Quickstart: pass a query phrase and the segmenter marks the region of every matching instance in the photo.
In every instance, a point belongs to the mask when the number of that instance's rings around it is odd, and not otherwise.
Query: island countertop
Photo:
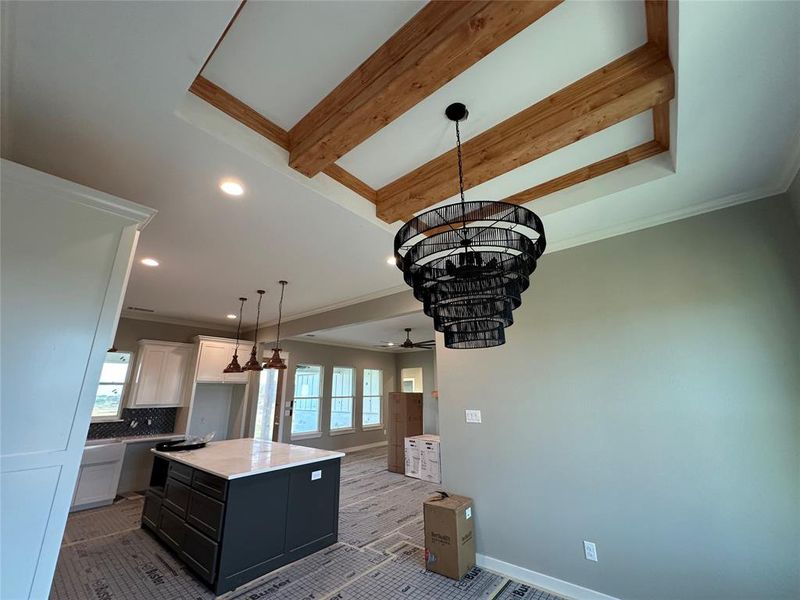
[[[245,438],[208,443],[206,447],[195,450],[170,452],[150,450],[155,454],[169,460],[173,460],[228,480],[324,461],[344,457],[345,453],[275,442]]]

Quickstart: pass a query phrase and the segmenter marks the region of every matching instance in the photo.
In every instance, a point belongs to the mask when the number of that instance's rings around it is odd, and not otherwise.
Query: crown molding
[[[778,185],[761,188],[728,196],[639,219],[563,240],[549,244],[545,254],[549,254],[618,236],[707,213],[745,203],[785,193],[789,186],[782,181]]]
[[[408,286],[401,285],[356,297],[348,300],[328,305],[308,311],[302,313],[298,313],[283,317],[282,324],[312,316],[348,307],[357,304],[381,298],[409,290]],[[270,327],[277,325],[277,320],[266,322],[260,324],[259,329]],[[242,332],[252,332],[256,330],[253,326],[243,327]]]
[[[60,196],[71,201],[125,218],[137,224],[137,229],[142,230],[152,219],[158,213],[155,209],[108,194],[56,176],[3,158],[0,164],[5,177],[22,185],[32,185],[51,188]]]
[[[221,331],[228,333],[234,332],[236,328],[227,327],[217,324],[187,319],[149,314],[143,314],[127,309],[123,309],[120,314],[120,318],[176,325]]]

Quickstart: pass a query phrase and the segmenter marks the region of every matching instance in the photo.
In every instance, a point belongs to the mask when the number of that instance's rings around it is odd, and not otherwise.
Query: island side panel
[[[214,590],[217,594],[223,594],[287,564],[335,543],[338,537],[340,458],[328,460],[268,473],[233,479],[229,483],[221,556],[217,580]]]

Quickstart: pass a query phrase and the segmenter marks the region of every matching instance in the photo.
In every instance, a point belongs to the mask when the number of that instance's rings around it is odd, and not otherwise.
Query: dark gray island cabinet
[[[207,444],[203,449],[179,452],[154,452],[156,456],[142,516],[142,526],[149,529],[170,548],[219,596],[271,571],[337,542],[341,453],[254,439],[238,439]]]

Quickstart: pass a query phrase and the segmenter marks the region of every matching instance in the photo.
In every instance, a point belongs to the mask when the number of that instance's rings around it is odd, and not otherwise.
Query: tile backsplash
[[[164,433],[172,433],[174,429],[177,408],[149,408],[145,409],[124,409],[120,421],[91,423],[87,439],[99,439],[130,436],[149,435]]]

